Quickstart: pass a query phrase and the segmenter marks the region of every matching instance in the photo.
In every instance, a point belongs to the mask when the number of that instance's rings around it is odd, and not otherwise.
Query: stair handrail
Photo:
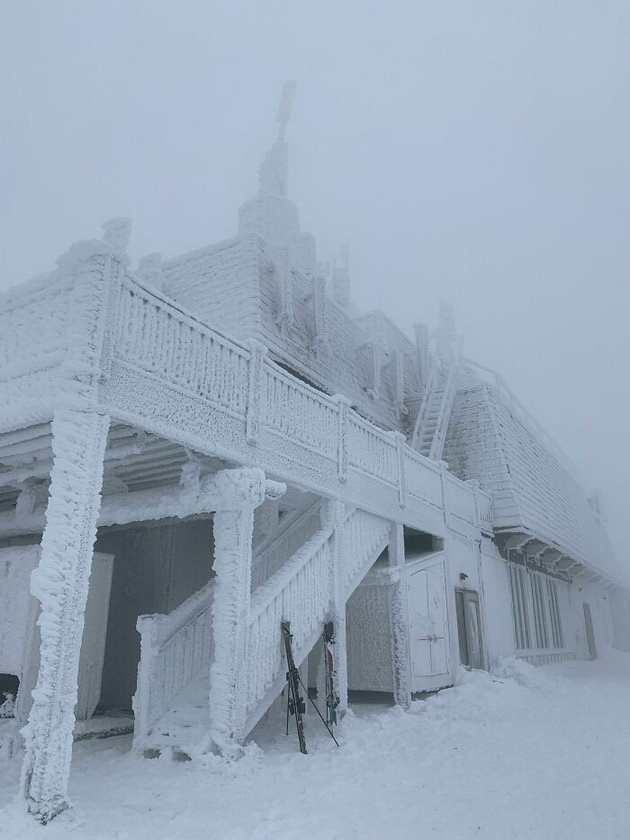
[[[134,747],[143,748],[153,725],[159,720],[176,694],[205,667],[209,667],[213,639],[207,629],[211,623],[210,614],[216,582],[212,580],[168,614],[151,614],[138,616],[136,627],[140,635],[141,648],[136,691],[132,701],[135,719],[134,730]],[[180,641],[181,650],[175,653],[170,650],[175,639]],[[178,670],[177,676],[167,672]]]
[[[280,566],[289,559],[289,555],[280,551],[283,542],[287,542],[296,532],[303,528],[308,519],[317,515],[321,508],[321,500],[318,499],[304,510],[296,512],[289,522],[283,522],[281,530],[264,539],[253,549],[252,558],[252,593],[270,576],[268,574],[263,581],[257,581],[257,572],[263,565],[270,555],[276,559]],[[317,519],[321,520],[318,515]]]
[[[295,553],[290,560],[257,589],[250,600],[247,630],[248,638],[247,648],[252,670],[247,679],[246,705],[249,730],[257,721],[281,689],[286,670],[280,653],[278,629],[279,621],[290,618],[295,636],[295,651],[296,661],[302,660],[321,631],[322,622],[340,596],[344,604],[351,595],[350,588],[344,585],[349,572],[355,588],[366,572],[366,563],[372,563],[387,543],[390,524],[383,519],[384,529],[376,540],[373,532],[368,533],[367,544],[359,546],[359,550],[369,554],[356,569],[337,568],[338,564],[343,562],[346,552],[339,556],[335,546],[337,540],[343,540],[345,530],[354,516],[370,516],[377,520],[382,518],[359,509],[346,510],[339,523],[326,524]],[[294,625],[295,601],[306,596],[299,581],[306,574],[319,577],[308,599],[307,609],[297,611],[301,619]],[[314,567],[307,572],[308,563],[315,563]],[[336,594],[338,584],[342,589]]]
[[[440,407],[435,429],[429,452],[429,457],[433,460],[439,460],[442,455],[448,427],[448,423],[457,388],[460,366],[457,362],[450,367],[444,388],[444,392]]]
[[[216,581],[210,580],[209,582],[190,596],[170,613],[162,614],[157,613],[138,616],[137,625],[143,625],[149,622],[155,622],[158,632],[157,639],[162,647],[168,643],[172,637],[182,630],[197,618],[205,610],[211,605]]]
[[[331,537],[334,531],[333,527],[325,527],[316,532],[291,558],[262,584],[256,589],[251,598],[248,623],[252,624],[256,619],[269,605],[275,598],[280,590],[286,587],[290,582],[300,572],[313,556]]]
[[[423,427],[426,420],[425,416],[428,410],[430,399],[437,384],[439,373],[437,365],[432,365],[430,371],[428,379],[424,389],[421,403],[417,414],[412,437],[412,446],[416,448],[420,435],[420,431]]]

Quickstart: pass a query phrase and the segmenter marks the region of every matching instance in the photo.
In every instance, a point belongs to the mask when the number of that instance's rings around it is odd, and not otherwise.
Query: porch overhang
[[[526,558],[528,566],[579,584],[598,582],[610,587],[624,586],[623,582],[613,575],[583,558],[577,558],[558,544],[523,526],[516,526],[512,528],[504,528],[495,530],[495,540],[502,554],[507,554],[511,551],[517,551]]]

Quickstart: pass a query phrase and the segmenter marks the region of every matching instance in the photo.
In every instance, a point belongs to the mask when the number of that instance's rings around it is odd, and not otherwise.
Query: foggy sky
[[[133,217],[132,257],[158,250],[167,258],[235,234],[238,206],[256,190],[259,161],[276,135],[275,115],[283,81],[297,79],[298,93],[287,137],[290,147],[289,194],[301,210],[302,228],[316,235],[320,260],[331,260],[341,242],[350,243],[353,294],[361,309],[380,308],[407,330],[414,321],[435,321],[440,297],[455,304],[467,355],[497,370],[578,465],[587,488],[601,488],[611,532],[621,554],[628,507],[629,308],[630,132],[630,4],[625,0],[455,0],[368,2],[342,0],[238,2],[91,0],[0,1],[1,216],[0,233],[0,289],[48,269],[74,240],[101,235],[101,222],[114,214]]]

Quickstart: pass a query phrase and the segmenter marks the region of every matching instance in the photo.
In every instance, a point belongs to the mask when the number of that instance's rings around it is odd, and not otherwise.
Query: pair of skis
[[[300,687],[308,697],[308,691],[303,684],[294,660],[291,643],[290,622],[284,620],[281,624],[281,629],[288,669],[287,674],[287,707],[286,732],[288,736],[290,715],[295,717],[300,753],[307,754],[304,724],[305,702],[300,693]],[[323,636],[325,671],[326,713],[325,718],[311,698],[308,698],[337,746],[339,746],[331,727],[338,722],[336,710],[339,704],[339,698],[336,693],[334,663],[334,630],[332,621],[325,624]]]

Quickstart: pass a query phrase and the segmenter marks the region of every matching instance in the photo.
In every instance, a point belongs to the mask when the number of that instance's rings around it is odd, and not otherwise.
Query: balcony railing
[[[235,418],[246,422],[248,443],[257,444],[262,429],[292,441],[335,465],[340,485],[347,481],[349,468],[374,480],[395,494],[402,509],[414,499],[438,509],[444,508],[445,492],[442,477],[444,472],[448,489],[448,503],[453,516],[472,525],[488,524],[489,497],[481,491],[460,481],[407,445],[402,434],[385,431],[367,421],[350,408],[345,397],[331,397],[291,376],[274,363],[257,343],[244,346],[204,324],[158,293],[147,289],[128,275],[123,278],[118,300],[118,314],[112,344],[114,357],[131,366],[163,378],[196,399],[218,406]]]

